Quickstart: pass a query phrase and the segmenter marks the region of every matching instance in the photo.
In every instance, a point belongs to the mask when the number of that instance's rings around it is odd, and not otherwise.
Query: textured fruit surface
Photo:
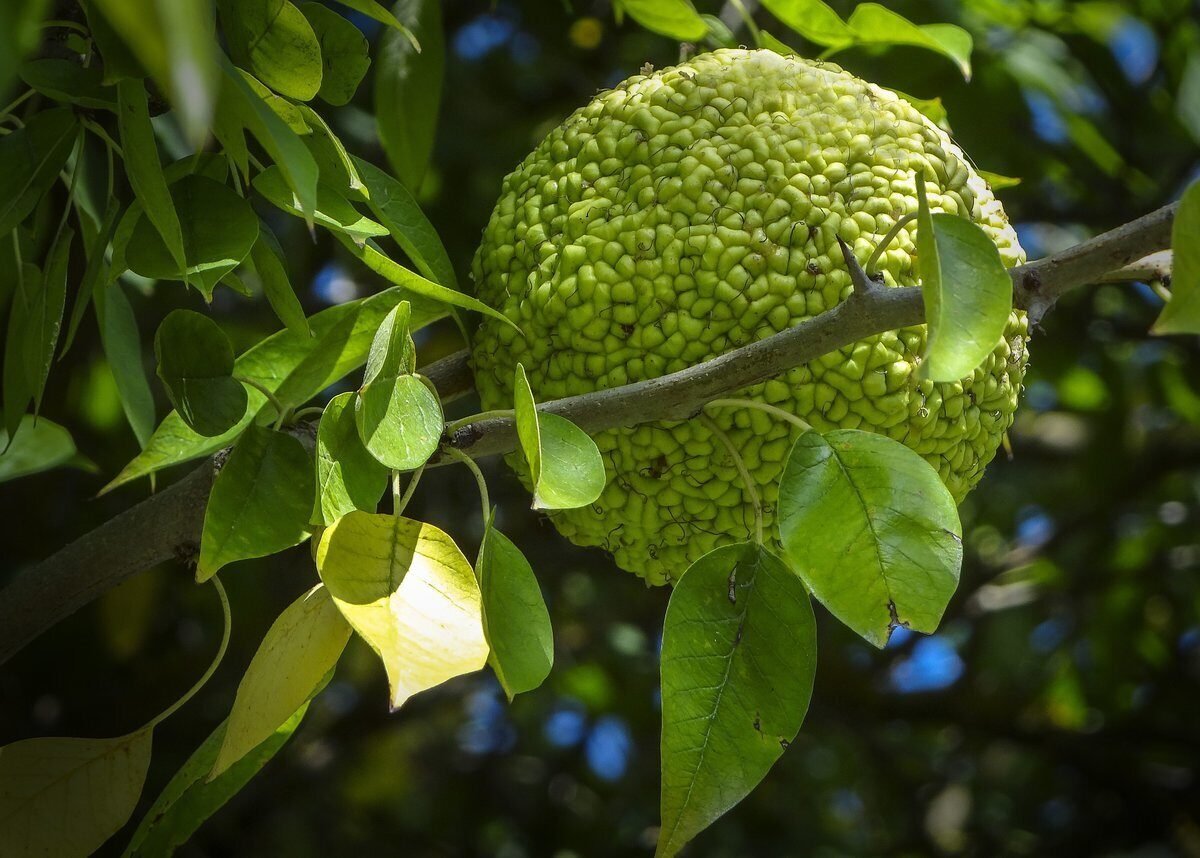
[[[916,210],[915,170],[925,176],[931,209],[967,216],[988,232],[1009,267],[1024,257],[999,203],[950,138],[898,96],[834,67],[764,51],[719,50],[657,73],[634,76],[571,115],[507,177],[473,265],[478,297],[518,323],[525,337],[494,321],[484,320],[472,345],[477,384],[484,409],[511,408],[513,367],[522,362],[539,402],[594,391],[671,373],[799,323],[835,306],[850,293],[850,278],[836,241],[840,235],[863,262],[897,219]],[[1024,313],[1014,313],[1003,338],[982,366],[960,382],[933,384],[916,373],[925,338],[923,325],[872,337],[736,394],[775,405],[808,421],[818,431],[851,427],[883,433],[910,446],[933,465],[958,501],[977,483],[1013,419],[1026,360]],[[557,528],[576,544],[604,547],[625,568],[656,584],[674,580],[696,558],[719,544],[749,537],[754,516],[727,450],[703,425],[694,420],[607,431],[595,437],[609,470],[606,489],[594,506],[553,514]],[[764,411],[724,407],[707,410],[740,452],[759,488],[770,525],[782,466],[799,429]],[[913,222],[896,237],[876,267],[889,286],[916,284]]]

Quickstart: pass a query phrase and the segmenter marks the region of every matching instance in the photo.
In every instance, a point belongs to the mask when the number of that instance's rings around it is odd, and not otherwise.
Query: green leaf
[[[477,573],[481,592],[484,635],[491,651],[488,661],[510,700],[518,694],[540,687],[552,668],[554,655],[552,625],[540,587],[531,567],[519,549],[489,521],[486,528],[477,563]]]
[[[251,265],[259,280],[266,298],[279,320],[293,332],[306,336],[311,335],[306,315],[290,281],[283,258],[283,254],[274,235],[265,224],[260,222],[258,239],[251,250],[250,259]]]
[[[20,69],[20,76],[25,84],[53,100],[86,108],[113,111],[117,110],[117,94],[114,88],[103,83],[100,70],[95,67],[85,67],[76,62],[64,59],[50,58],[27,61]]]
[[[267,86],[284,96],[302,101],[314,98],[322,85],[321,47],[311,25],[297,7],[287,0],[216,0],[231,55],[237,64],[246,68]]]
[[[141,80],[129,79],[120,82],[117,87],[119,107],[118,122],[124,155],[123,162],[133,190],[146,216],[158,232],[174,263],[176,270],[187,270],[182,229],[159,158],[157,142],[150,120],[146,92]]]
[[[412,299],[403,290],[392,288],[368,297],[328,308],[309,319],[313,337],[308,337],[286,330],[275,333],[248,350],[235,361],[235,374],[240,378],[252,380],[277,394],[284,385],[288,386],[286,407],[294,407],[305,402],[364,363],[373,337],[382,319],[402,299]],[[118,486],[168,467],[213,453],[230,443],[268,405],[264,395],[251,389],[246,416],[229,432],[216,438],[207,438],[194,433],[174,411],[166,417],[140,455],[131,462],[101,492],[107,492]],[[413,299],[412,330],[417,329],[444,316],[444,310],[436,304]]]
[[[662,722],[661,826],[656,856],[673,856],[692,838],[751,792],[797,735],[809,707],[816,667],[816,627],[810,600],[802,582],[775,556],[761,546],[742,543],[716,548],[693,563],[674,586],[665,618],[661,660]]]
[[[228,431],[244,414],[247,404],[246,389],[233,376],[234,358],[232,345],[224,331],[213,319],[194,311],[179,309],[168,314],[158,328],[154,343],[158,374],[175,409],[191,428],[203,435],[216,436]]]
[[[143,77],[146,73],[144,67],[113,28],[105,14],[101,13],[94,3],[81,4],[86,14],[88,30],[100,54],[103,75],[102,82],[106,84],[112,84],[124,79]]]
[[[382,659],[389,679],[391,709],[396,710],[413,695],[459,675],[476,671],[486,664],[488,650],[483,631],[479,587],[469,562],[447,534],[429,524],[401,517],[353,511],[322,532],[316,551],[316,563],[321,577],[343,616]]]
[[[991,190],[996,191],[1020,185],[1022,183],[1022,179],[1018,177],[1010,177],[989,171],[977,169],[978,175],[986,181]]]
[[[320,420],[316,440],[316,501],[312,522],[326,527],[355,509],[374,512],[388,484],[388,471],[370,454],[359,437],[354,412],[355,392],[336,395],[326,406]]]
[[[7,429],[0,429],[0,483],[37,473],[70,463],[76,456],[76,447],[70,433],[63,427],[45,418],[23,415],[10,445]]]
[[[307,105],[298,105],[299,110],[313,132],[303,139],[319,168],[320,179],[348,199],[359,199],[364,196],[365,187],[351,158],[344,145],[321,116]]]
[[[884,436],[857,430],[839,430],[823,435],[810,431],[800,437],[791,451],[780,480],[778,508],[779,534],[788,560],[814,594],[840,620],[871,643],[883,648],[895,626],[933,633],[957,585],[962,557],[961,528],[954,502],[935,470],[911,449]]]
[[[240,264],[250,252],[258,236],[258,219],[249,203],[226,185],[200,175],[187,175],[170,186],[171,198],[180,219],[188,268],[181,270],[149,218],[144,215],[135,223],[126,253],[129,268],[142,276],[154,279],[184,279],[199,289],[209,302],[216,284]]]
[[[707,34],[708,28],[689,0],[619,0],[619,8],[630,15],[642,26],[651,31],[675,40],[697,42]]]
[[[902,16],[876,3],[861,3],[856,5],[847,22],[859,44],[901,44],[925,48],[946,57],[955,63],[966,81],[971,79],[970,57],[973,47],[973,41],[969,32],[955,25],[947,24],[915,25]]]
[[[48,0],[26,0],[26,2],[0,3],[0,99],[7,99],[18,66],[26,55],[36,47],[40,38],[40,25],[49,6]]]
[[[45,274],[40,287],[32,290],[33,294],[28,306],[26,322],[29,326],[25,332],[25,366],[30,393],[33,400],[35,413],[39,410],[60,334],[64,313],[69,258],[74,236],[73,230],[64,226],[49,252]]]
[[[405,186],[374,165],[355,157],[353,162],[368,193],[367,203],[372,212],[418,269],[428,279],[446,288],[458,289],[453,266],[439,236],[420,208],[414,197]]]
[[[312,130],[305,118],[300,105],[274,93],[265,85],[246,71],[239,69],[240,75],[261,102],[267,105],[285,124],[294,133],[303,137],[311,134]]]
[[[854,35],[836,12],[821,0],[763,0],[763,5],[777,18],[794,31],[815,44],[831,47],[843,47],[853,43]]]
[[[381,35],[374,84],[374,113],[378,123],[380,141],[390,164],[401,182],[414,193],[419,191],[431,158],[443,85],[444,41],[440,3],[436,0],[398,0],[394,8],[402,26]],[[419,50],[403,26],[410,27],[422,46]]]
[[[108,264],[105,251],[114,233],[119,210],[114,199],[109,205],[87,250],[87,265],[75,297],[68,325],[60,350],[60,358],[65,355],[73,342],[97,286],[106,284],[108,276]]]
[[[300,543],[308,537],[307,527],[314,489],[312,461],[301,442],[291,435],[257,426],[250,426],[243,433],[217,476],[206,508],[197,573],[198,582],[205,581],[227,564],[234,561],[270,555]]]
[[[54,183],[67,160],[75,143],[78,127],[73,111],[65,107],[40,111],[29,118],[25,125],[0,138],[0,163],[4,168],[0,173],[0,236],[6,236],[33,211],[38,202]]]
[[[316,206],[313,216],[315,222],[331,230],[343,233],[361,245],[368,237],[387,235],[388,229],[358,212],[350,202],[331,186],[320,183],[317,190]],[[264,198],[283,211],[301,218],[305,216],[283,174],[277,166],[271,166],[253,178],[252,185]]]
[[[67,738],[34,738],[0,747],[0,830],[3,834],[6,858],[90,855],[124,825],[132,813],[142,790],[150,759],[152,735],[148,729],[122,737],[99,739]]]
[[[145,448],[154,430],[156,416],[153,397],[146,374],[140,347],[141,341],[136,319],[123,288],[118,281],[95,291],[94,300],[104,353],[114,378],[124,413],[140,445]]]
[[[416,371],[416,353],[410,330],[411,303],[402,301],[385,316],[374,336],[365,366],[363,384],[369,384],[382,376],[387,380]]]
[[[219,777],[270,737],[324,685],[325,678],[333,671],[350,637],[351,629],[335,605],[324,585],[318,584],[284,610],[269,629],[240,682],[221,746],[208,777],[209,782]]]
[[[315,2],[304,2],[299,8],[311,25],[320,45],[323,68],[321,84],[318,94],[321,99],[332,105],[341,106],[350,102],[371,64],[368,41],[360,29],[344,17],[323,4]]]
[[[228,722],[222,722],[174,775],[142,819],[122,858],[159,858],[170,855],[187,841],[200,825],[215,813],[274,757],[298,727],[307,709],[307,703],[299,708],[264,741],[217,778],[206,780],[223,741]]]
[[[1172,228],[1173,267],[1171,281],[1171,297],[1153,327],[1152,332],[1156,334],[1200,333],[1200,181],[1195,181],[1184,191]]]
[[[399,470],[412,470],[424,464],[438,448],[443,428],[443,419],[439,400],[420,378],[413,374],[390,378],[381,378],[364,386],[359,392],[355,410],[355,419],[362,442],[375,459],[389,468]]]
[[[23,414],[33,398],[31,374],[27,369],[27,341],[34,331],[33,320],[35,297],[43,291],[42,274],[37,267],[29,263],[24,263],[18,267],[20,283],[13,294],[4,346],[3,383],[0,387],[4,417],[4,426],[9,439],[13,438],[21,422]]]
[[[416,37],[404,23],[379,3],[374,0],[339,0],[340,4],[380,22],[393,29],[404,36],[415,50],[421,53],[425,35],[422,31],[422,42],[418,43]],[[400,6],[398,13],[402,18],[409,19],[399,1],[396,6]]]
[[[947,133],[951,133],[951,127],[949,123],[947,112],[940,97],[929,99],[923,99],[912,96],[898,90],[892,90],[895,94],[910,104],[919,112]]]

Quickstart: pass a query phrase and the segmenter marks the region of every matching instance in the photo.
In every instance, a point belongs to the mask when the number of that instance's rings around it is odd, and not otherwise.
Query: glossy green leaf
[[[0,236],[6,236],[33,211],[38,202],[54,183],[67,160],[75,143],[78,127],[74,114],[70,108],[55,108],[38,112],[28,119],[25,125],[0,138],[0,163],[5,167],[0,172]]]
[[[335,605],[324,585],[318,584],[282,612],[269,629],[240,682],[221,746],[208,777],[209,781],[220,776],[271,736],[315,694],[335,667],[350,637],[351,629]]]
[[[488,661],[510,700],[516,695],[539,687],[548,675],[553,665],[554,651],[551,621],[540,587],[531,567],[519,549],[489,521],[486,528],[477,563],[477,571],[482,601],[483,628],[490,651]]]
[[[402,300],[382,321],[372,341],[364,371],[363,384],[367,385],[381,377],[388,379],[415,372],[416,360],[415,346],[410,332],[411,304]]]
[[[815,44],[828,47],[838,47],[850,45],[854,40],[854,36],[846,24],[834,10],[821,0],[763,0],[763,5],[777,18],[794,31]]]
[[[424,277],[452,290],[458,288],[453,266],[437,232],[424,214],[411,192],[401,183],[371,163],[355,157],[353,163],[368,193],[367,205]]]
[[[461,674],[477,671],[485,665],[488,652],[482,626],[480,594],[474,571],[450,536],[432,525],[402,517],[354,511],[346,515],[322,532],[316,552],[317,570],[343,616],[382,659],[388,676],[392,710],[400,707],[411,696]]]
[[[16,2],[0,3],[0,99],[8,99],[19,63],[38,45],[40,35],[40,25],[50,5],[48,0],[26,0],[26,2]]]
[[[168,314],[157,330],[154,343],[158,374],[175,409],[189,426],[200,434],[212,437],[224,433],[237,423],[246,410],[247,396],[244,386],[233,377],[234,356],[231,342],[218,324],[209,317],[194,311],[179,309]]]
[[[302,115],[314,133],[303,138],[319,168],[321,182],[327,184],[348,199],[361,199],[364,195],[365,187],[352,159],[342,142],[319,114],[307,105],[298,105]]]
[[[51,469],[72,462],[76,456],[76,447],[70,433],[63,427],[43,417],[23,415],[10,445],[7,429],[0,429],[0,483]]]
[[[207,300],[211,300],[213,289],[224,276],[235,269],[249,254],[258,236],[258,219],[249,203],[226,185],[200,175],[187,175],[170,186],[171,198],[181,223],[187,268],[180,271],[157,230],[145,214],[135,223],[125,256],[129,268],[142,276],[154,279],[185,279],[200,290]]]
[[[94,300],[101,336],[101,343],[116,384],[124,413],[140,445],[145,448],[153,432],[156,418],[153,397],[146,374],[141,348],[141,340],[136,318],[120,282],[113,282],[95,291]]]
[[[514,372],[513,392],[514,400],[514,416],[520,447],[530,474],[530,479],[536,492],[540,479],[542,464],[540,422],[535,400],[523,364],[517,363]]]
[[[301,110],[301,105],[274,93],[271,89],[245,70],[239,69],[240,75],[261,102],[269,107],[285,124],[290,130],[301,137],[311,134],[312,130]]]
[[[402,375],[391,379],[382,378],[364,386],[359,392],[355,410],[356,425],[363,443],[374,458],[391,469],[412,470],[424,464],[438,448],[443,428],[443,420],[439,399],[419,377],[412,375]]]
[[[150,120],[146,92],[141,80],[127,79],[117,85],[119,107],[118,118],[125,169],[135,194],[150,222],[158,232],[172,259],[176,270],[186,270],[186,262],[182,229],[159,158],[157,141]]]
[[[223,741],[228,722],[222,722],[187,760],[171,779],[142,819],[135,832],[122,858],[163,858],[184,844],[199,827],[216,812],[274,757],[298,727],[307,709],[307,703],[299,708],[265,740],[217,778],[207,779]]]
[[[34,738],[0,747],[0,830],[6,858],[41,858],[48,855],[57,858],[83,858],[90,855],[124,825],[136,807],[149,765],[152,739],[149,729],[121,737],[100,739],[66,738]]]
[[[281,322],[294,332],[307,336],[311,333],[307,318],[289,278],[281,249],[275,237],[265,224],[260,223],[259,236],[251,250],[250,262],[270,305]]]
[[[883,648],[896,626],[928,633],[935,630],[958,582],[962,558],[961,528],[954,501],[935,470],[914,451],[888,437],[858,430],[839,430],[823,435],[810,431],[799,437],[789,456],[779,483],[778,529],[788,562],[804,580],[814,595],[840,620],[871,643]]]
[[[716,548],[693,563],[675,584],[665,617],[661,660],[662,738],[661,827],[656,855],[667,858],[747,795],[757,785],[796,736],[806,715],[813,687],[816,664],[816,625],[809,596],[798,577],[764,547],[742,543]]]
[[[370,67],[369,44],[361,30],[344,17],[323,4],[315,2],[300,3],[299,8],[311,25],[320,45],[323,68],[322,78],[318,96],[329,104],[340,106],[349,103]]]
[[[940,97],[929,99],[918,98],[894,89],[895,94],[909,103],[919,112],[947,133],[951,133],[951,127],[949,123],[947,112]]]
[[[292,435],[258,426],[250,426],[242,434],[216,478],[206,509],[197,574],[197,581],[206,581],[226,564],[240,560],[270,555],[306,540],[314,487],[312,462],[302,443]]]
[[[100,70],[95,67],[86,67],[77,62],[65,59],[49,58],[27,61],[20,69],[20,77],[26,85],[54,100],[90,109],[117,111],[117,94],[114,87],[105,85]]]
[[[39,411],[49,373],[57,346],[64,315],[69,258],[74,236],[73,230],[64,226],[49,252],[46,269],[40,288],[25,290],[30,299],[27,307],[24,356],[26,376],[35,411]]]
[[[977,169],[978,175],[985,180],[991,190],[996,191],[1020,185],[1023,180],[1019,177],[1011,177],[985,170]]]
[[[1002,338],[1012,309],[1012,282],[994,243],[978,226],[959,216],[947,213],[930,214],[923,177],[917,173],[918,203],[918,269],[920,273],[928,332],[926,348],[920,368],[923,376],[939,382],[953,382],[968,376],[990,355]]]
[[[322,85],[321,47],[311,25],[299,9],[288,0],[216,0],[229,49],[235,63],[246,68],[267,86],[284,96],[302,101],[314,98]]]
[[[403,35],[416,51],[421,51],[428,48],[422,48],[424,41],[418,42],[415,35],[405,23],[410,23],[403,7],[398,12],[403,21],[375,0],[339,0],[340,4],[382,23]]]
[[[696,42],[704,38],[708,29],[702,18],[689,0],[618,0],[618,8],[628,14],[642,26],[651,31],[675,40]]]
[[[1172,228],[1173,267],[1171,281],[1172,296],[1152,328],[1154,334],[1200,333],[1200,181],[1195,181],[1184,192]]]
[[[847,22],[857,42],[864,44],[901,44],[925,48],[946,57],[955,63],[966,80],[970,80],[971,74],[970,56],[973,48],[973,40],[969,32],[955,25],[945,24],[915,25],[902,16],[876,3],[861,3],[856,5]]]
[[[318,185],[315,211],[313,215],[315,222],[331,230],[343,233],[356,242],[361,243],[370,237],[388,235],[386,228],[357,211],[351,203],[330,186],[323,183]],[[254,189],[279,209],[300,218],[305,216],[294,194],[288,185],[281,170],[274,165],[256,175],[252,182]]]
[[[402,29],[390,30],[382,35],[378,49],[374,85],[374,113],[378,124],[380,140],[392,168],[401,182],[414,193],[419,191],[431,157],[443,84],[444,50],[441,4],[438,0],[398,0],[394,6],[400,24],[411,29],[420,43],[420,51]]]
[[[312,519],[314,524],[328,526],[342,516],[357,509],[373,513],[388,485],[388,470],[373,457],[359,438],[354,409],[356,393],[348,392],[335,396],[326,406],[320,420],[316,440],[316,501]]]

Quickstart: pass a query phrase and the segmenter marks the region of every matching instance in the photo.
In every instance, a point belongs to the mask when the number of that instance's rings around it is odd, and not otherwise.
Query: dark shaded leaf
[[[234,356],[232,346],[227,336],[217,323],[205,315],[188,310],[178,309],[167,315],[156,332],[154,344],[158,374],[175,409],[189,426],[203,436],[217,436],[227,431],[238,422],[247,407],[247,396],[244,386],[233,378]]]
[[[344,17],[323,4],[315,2],[304,2],[299,7],[311,25],[320,45],[323,70],[318,96],[331,105],[339,106],[347,104],[353,97],[370,66],[369,44],[362,31]]]
[[[399,30],[385,32],[380,41],[375,77],[374,104],[380,139],[390,164],[401,182],[414,192],[419,191],[432,151],[443,84],[444,42],[440,4],[437,0],[398,0],[393,9],[400,23],[412,30],[422,48],[418,51],[412,40]]]

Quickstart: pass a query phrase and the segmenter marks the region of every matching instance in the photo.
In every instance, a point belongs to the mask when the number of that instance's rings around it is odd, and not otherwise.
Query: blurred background
[[[1025,398],[1010,442],[962,510],[967,550],[961,586],[935,636],[899,634],[880,652],[818,610],[820,659],[812,707],[800,735],[758,790],[694,843],[690,856],[1024,855],[1200,856],[1200,348],[1194,338],[1155,339],[1146,333],[1162,302],[1148,285],[1079,290],[1050,315],[1033,340]],[[638,856],[652,852],[658,808],[658,647],[668,590],[648,590],[597,552],[572,547],[527,507],[527,496],[499,460],[484,463],[507,532],[539,573],[555,625],[556,667],[546,685],[508,705],[491,674],[473,675],[428,692],[389,716],[383,672],[367,647],[356,640],[289,746],[178,853],[187,856]],[[975,36],[974,79],[966,84],[949,61],[912,49],[846,52],[833,58],[863,78],[945,104],[954,136],[980,168],[1024,181],[999,193],[1032,259],[1166,204],[1200,171],[1200,4],[1186,0],[894,2],[887,5],[919,23],[958,22]],[[603,0],[446,0],[447,70],[434,164],[419,195],[465,282],[475,245],[507,171],[572,110],[649,62],[660,68],[678,61],[678,45],[614,19]],[[222,632],[216,600],[177,563],[142,574],[51,631],[0,670],[0,743],[36,735],[117,735],[148,719],[188,688],[210,660]],[[44,413],[69,427],[97,471],[61,470],[6,484],[0,492],[0,579],[145,497],[145,483],[93,500],[103,483],[137,452],[90,321],[48,392]],[[156,731],[154,760],[138,817],[178,767],[227,712],[241,673],[275,615],[317,579],[306,547],[226,570],[235,619],[229,655],[205,691]],[[314,244],[297,220],[264,211],[286,246],[293,283],[308,283],[308,312],[383,288],[324,234]],[[424,482],[410,511],[454,533],[470,556],[481,534],[473,480],[452,467]],[[279,326],[265,305],[220,289],[211,311],[244,348]],[[354,151],[381,163],[368,78],[353,104],[325,113]],[[170,308],[202,306],[197,295],[165,286],[132,298],[147,339]],[[423,361],[459,348],[458,335],[447,325],[431,329],[419,343]],[[762,11],[759,24],[804,51],[807,47]],[[103,854],[119,854],[131,826]],[[355,19],[372,38],[378,24]]]

